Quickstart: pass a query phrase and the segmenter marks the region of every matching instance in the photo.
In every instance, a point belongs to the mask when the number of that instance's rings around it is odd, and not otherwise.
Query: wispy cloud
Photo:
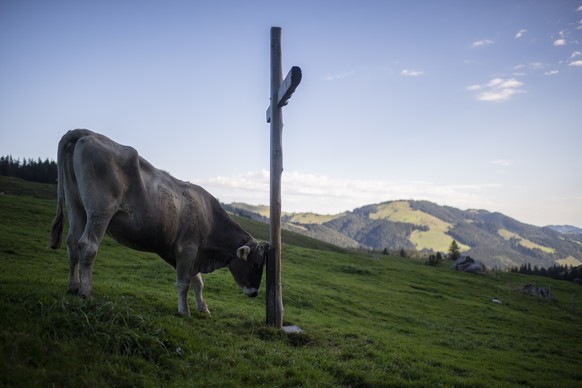
[[[545,64],[540,62],[531,62],[533,63],[529,63],[528,66],[530,69],[537,70],[543,69],[545,68]]]
[[[554,46],[564,46],[568,44],[568,42],[566,39],[569,34],[569,30],[565,29],[558,32],[559,38],[554,40],[553,43]]]
[[[513,88],[517,88],[523,85],[523,82],[518,81],[513,78],[509,79],[495,78],[497,79],[492,79],[487,85],[488,87],[493,88],[499,88],[504,89]]]
[[[484,39],[482,40],[476,41],[471,44],[471,47],[476,48],[494,44],[494,41],[488,39]]]
[[[522,70],[541,70],[546,69],[548,65],[545,64],[540,62],[529,62],[531,63],[524,64],[520,64],[513,66],[512,70],[521,70],[518,72],[514,72],[513,75],[516,76],[523,76],[527,74]]]
[[[522,93],[524,92],[516,89],[498,89],[500,90],[488,91],[484,92],[476,96],[476,100],[480,101],[495,102],[500,102],[505,101],[512,97],[512,96],[516,94]]]
[[[498,159],[500,160],[492,160],[490,163],[497,166],[506,167],[510,166],[514,163],[513,162],[512,160],[502,159]]]
[[[580,6],[575,10],[578,11],[582,11],[582,5]]]
[[[516,33],[515,38],[520,38],[524,36],[524,35],[527,31],[527,29],[522,29],[520,30]]]
[[[479,91],[483,89],[483,86],[476,84],[474,85],[468,86],[466,89],[470,91]]]
[[[285,172],[282,179],[283,211],[311,211],[330,214],[338,213],[368,204],[400,199],[427,200],[442,204],[464,208],[476,208],[491,207],[491,203],[485,199],[485,191],[500,188],[500,184],[490,183],[467,185],[445,185],[427,181],[405,181],[359,180],[342,179],[295,172]],[[263,171],[231,176],[225,176],[196,181],[225,203],[239,201],[257,205],[269,203],[269,171]]]
[[[355,73],[355,71],[350,71],[341,73],[333,74],[328,74],[322,79],[325,81],[332,81],[336,80],[343,79],[353,76]]]
[[[570,58],[574,58],[580,56],[582,56],[582,51],[574,51],[570,56]]]
[[[424,71],[415,70],[407,69],[403,69],[400,74],[403,76],[408,77],[416,77],[421,76],[425,74]]]
[[[545,71],[544,75],[549,75],[547,76],[553,75],[555,75],[559,74],[559,70],[551,70],[546,72]]]
[[[475,95],[475,99],[479,101],[494,102],[500,102],[505,101],[517,94],[526,93],[523,89],[524,83],[513,78],[495,78],[484,84],[472,85],[466,88],[469,91],[477,92]]]
[[[573,61],[569,63],[569,66],[576,67],[582,67],[582,60],[575,60],[577,61]]]

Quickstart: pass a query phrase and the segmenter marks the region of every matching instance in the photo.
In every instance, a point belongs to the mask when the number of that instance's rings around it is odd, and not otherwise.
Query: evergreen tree
[[[460,249],[456,241],[454,240],[453,240],[449,248],[449,258],[454,261],[454,260],[458,259],[461,255],[460,253]]]
[[[442,261],[442,257],[439,252],[437,255],[430,255],[426,264],[430,266],[439,266]]]

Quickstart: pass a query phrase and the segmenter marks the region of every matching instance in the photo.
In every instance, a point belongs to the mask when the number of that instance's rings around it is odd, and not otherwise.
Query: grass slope
[[[447,252],[453,239],[447,232],[451,229],[453,225],[422,211],[411,208],[408,201],[396,201],[377,205],[377,210],[368,216],[372,219],[387,219],[394,222],[401,222],[428,227],[427,231],[416,230],[411,233],[410,240],[418,250],[427,249],[431,249],[442,252]],[[468,251],[471,247],[457,241],[461,252]]]
[[[535,243],[527,239],[523,238],[517,234],[509,231],[505,229],[499,229],[498,234],[506,240],[516,239],[521,246],[531,249],[537,249],[544,252],[549,253],[555,253],[555,249],[538,244]]]
[[[65,248],[52,252],[47,246],[49,227],[54,211],[54,201],[19,195],[0,195],[0,386],[361,386],[581,386],[582,297],[579,285],[508,273],[490,277],[457,273],[445,268],[436,268],[394,257],[380,258],[328,249],[327,245],[289,233],[284,235],[283,278],[286,323],[297,324],[306,331],[302,334],[287,334],[264,326],[264,300],[245,298],[225,269],[205,276],[205,296],[213,316],[178,317],[173,270],[155,255],[129,250],[106,238],[95,264],[94,298],[89,301],[66,295],[67,269]],[[550,286],[560,302],[553,303],[529,297],[515,291],[528,281]],[[256,236],[266,238],[266,225],[244,221]],[[495,296],[504,302],[500,305],[490,302]]]

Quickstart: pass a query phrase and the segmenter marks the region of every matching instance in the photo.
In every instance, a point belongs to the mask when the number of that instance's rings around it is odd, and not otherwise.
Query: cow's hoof
[[[200,303],[202,304],[197,305],[197,306],[196,310],[200,313],[205,314],[209,316],[211,316],[210,312],[206,303],[204,302]]]
[[[67,294],[72,295],[78,295],[79,293],[79,289],[72,288],[68,288],[67,290]]]

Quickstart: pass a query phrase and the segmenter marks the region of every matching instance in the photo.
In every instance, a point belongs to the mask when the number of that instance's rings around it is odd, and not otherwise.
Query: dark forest
[[[20,159],[14,159],[11,155],[0,157],[0,175],[14,177],[34,182],[55,184],[57,181],[57,165],[55,161],[49,161],[48,158],[44,161],[39,158],[37,160],[31,159],[23,159],[21,162]]]

